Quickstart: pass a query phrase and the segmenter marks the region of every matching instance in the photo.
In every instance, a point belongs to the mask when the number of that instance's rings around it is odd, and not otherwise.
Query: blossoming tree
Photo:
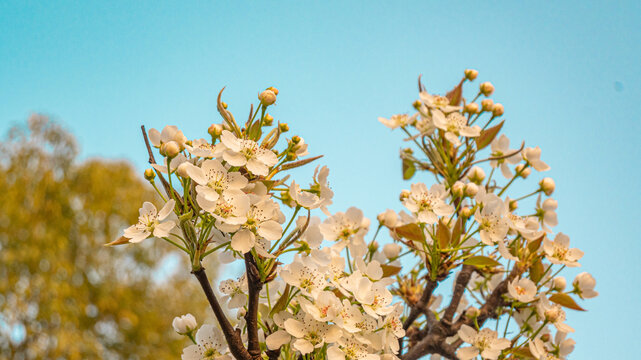
[[[208,139],[187,139],[175,125],[143,133],[152,167],[144,175],[165,202],[161,207],[143,203],[138,223],[126,229],[123,236],[110,245],[139,242],[154,236],[167,242],[189,255],[192,274],[198,279],[218,322],[200,326],[191,314],[175,317],[173,328],[193,342],[183,350],[182,359],[250,359],[412,360],[424,357],[458,359],[565,359],[575,345],[566,335],[574,330],[565,321],[565,308],[583,310],[575,300],[596,297],[594,278],[586,272],[578,275],[569,288],[560,273],[565,267],[577,267],[583,252],[570,246],[569,236],[551,231],[557,224],[554,180],[546,176],[527,194],[507,195],[514,182],[526,180],[532,171],[548,171],[539,147],[510,148],[510,140],[501,133],[503,106],[489,99],[495,88],[485,81],[471,102],[463,98],[463,86],[477,77],[477,71],[466,70],[464,78],[445,96],[430,95],[419,81],[419,99],[413,105],[416,113],[379,119],[385,126],[402,131],[413,148],[401,150],[403,177],[410,180],[419,170],[434,175],[432,186],[417,181],[399,195],[405,211],[386,210],[377,217],[374,234],[370,236],[371,221],[356,207],[330,214],[333,193],[328,184],[328,167],[317,167],[308,186],[289,178],[288,170],[309,164],[320,157],[308,157],[307,145],[300,136],[283,139],[289,125],[275,122],[266,110],[277,100],[278,91],[270,87],[259,95],[260,103],[241,127],[218,94],[218,108],[224,123],[211,125]],[[241,277],[218,282],[219,295],[215,294],[201,261],[214,253],[222,262],[241,262],[245,271]],[[377,235],[389,232],[385,246],[378,246]],[[521,210],[518,201],[535,205],[533,210]],[[452,292],[437,293],[452,284]],[[160,152],[157,164],[154,147]],[[324,220],[314,214],[321,210]]]

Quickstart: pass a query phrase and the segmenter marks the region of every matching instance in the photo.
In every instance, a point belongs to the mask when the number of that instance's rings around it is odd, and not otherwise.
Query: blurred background
[[[417,94],[416,80],[420,73],[429,92],[446,93],[460,80],[466,67],[480,70],[478,82],[490,81],[497,87],[493,99],[505,105],[505,133],[516,143],[543,147],[542,159],[553,168],[546,174],[556,180],[560,231],[570,235],[573,244],[586,252],[579,270],[594,274],[600,297],[582,304],[589,312],[567,314],[578,345],[571,359],[632,358],[640,314],[638,307],[641,290],[636,208],[641,197],[638,138],[641,128],[636,101],[641,93],[641,2],[569,1],[547,5],[536,2],[446,2],[426,1],[386,2],[200,2],[186,6],[180,2],[68,2],[4,1],[0,3],[0,131],[3,135],[0,162],[0,357],[19,359],[145,358],[178,358],[184,342],[170,330],[172,316],[191,311],[200,320],[210,315],[185,266],[167,245],[146,241],[139,247],[102,248],[136,218],[140,203],[153,196],[141,177],[147,158],[139,128],[176,124],[191,138],[203,137],[209,124],[220,121],[215,108],[217,91],[226,86],[224,98],[237,118],[245,116],[260,90],[273,85],[281,91],[271,114],[308,142],[311,155],[325,154],[321,162],[331,167],[330,182],[336,194],[331,212],[358,205],[372,219],[385,208],[401,209],[397,194],[411,184],[402,180],[398,154],[403,138],[377,122],[377,117],[409,112]],[[310,178],[313,169],[300,170],[300,179]],[[472,98],[477,90],[471,86],[464,95]],[[53,121],[31,114],[44,113]],[[206,266],[215,274],[217,264]]]

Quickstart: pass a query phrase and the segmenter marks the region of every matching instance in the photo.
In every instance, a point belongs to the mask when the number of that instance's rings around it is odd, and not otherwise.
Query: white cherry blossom
[[[138,223],[129,227],[124,230],[124,237],[129,238],[129,242],[133,243],[137,243],[153,235],[154,236],[160,238],[168,236],[170,232],[175,226],[175,222],[172,220],[166,220],[173,210],[175,206],[175,202],[172,198],[164,205],[162,209],[158,212],[156,207],[151,202],[144,202],[142,207],[139,211]]]
[[[573,285],[577,292],[580,297],[584,299],[595,298],[599,293],[593,289],[596,285],[596,281],[592,275],[586,272],[582,272],[576,276],[573,282]]]
[[[534,148],[525,148],[522,152],[522,158],[536,170],[540,172],[549,170],[551,168],[547,164],[540,159],[541,154],[541,150],[538,146]]]
[[[463,341],[472,345],[472,346],[460,348],[457,352],[457,356],[462,360],[469,360],[474,358],[480,354],[485,359],[497,360],[502,350],[508,348],[511,344],[509,340],[504,338],[498,338],[498,333],[485,327],[478,332],[471,327],[464,324],[457,333]]]
[[[306,314],[302,320],[298,320],[293,318],[288,319],[284,322],[285,330],[292,336],[297,339],[293,341],[292,346],[303,355],[310,353],[316,348],[320,348],[326,343],[332,343],[337,341],[342,335],[341,329],[337,326],[317,321],[310,315]]]
[[[446,116],[438,112],[434,112],[433,117],[434,125],[445,132],[445,138],[451,143],[456,146],[460,146],[462,144],[458,136],[471,137],[478,137],[481,131],[480,127],[475,125],[471,127],[467,125],[467,118],[458,112],[454,112]]]
[[[233,166],[245,166],[252,174],[265,176],[269,173],[269,168],[275,165],[278,161],[277,156],[270,150],[262,148],[254,141],[246,139],[239,139],[233,134],[227,130],[223,130],[221,137],[222,142],[227,148],[223,155],[223,159]]]
[[[510,142],[509,138],[502,133],[499,137],[494,139],[491,143],[491,157],[496,158],[505,156],[513,153],[516,151],[509,148]],[[521,161],[521,156],[517,153],[506,158],[495,160],[490,160],[490,167],[495,168],[500,167],[501,172],[505,178],[510,179],[513,177],[513,173],[511,171],[508,164],[514,165]]]
[[[550,241],[546,236],[543,241],[543,248],[549,261],[554,264],[561,264],[570,267],[578,267],[581,265],[577,262],[584,254],[582,251],[576,248],[569,248],[570,240],[568,236],[562,233],[558,233],[554,239],[554,241]]]
[[[232,358],[228,351],[227,345],[222,333],[215,325],[206,324],[201,327],[196,334],[196,344],[190,345],[184,349],[181,358],[183,360],[231,360]]]
[[[534,300],[537,292],[536,284],[529,279],[525,278],[521,278],[519,279],[515,279],[508,283],[508,292],[510,296],[514,299],[524,303],[530,302]]]
[[[454,207],[444,202],[448,195],[447,191],[442,184],[435,184],[428,190],[424,183],[413,183],[411,187],[410,195],[403,203],[406,208],[417,216],[419,221],[428,224],[433,224],[437,222],[439,216],[450,216],[454,211]]]

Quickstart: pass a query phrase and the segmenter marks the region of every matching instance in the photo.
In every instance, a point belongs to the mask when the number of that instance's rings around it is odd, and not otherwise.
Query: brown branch
[[[462,269],[456,278],[454,291],[449,305],[445,312],[441,322],[451,322],[456,311],[459,305],[467,285],[469,283],[472,273],[474,270],[474,266],[470,265],[463,265]]]
[[[433,292],[438,285],[438,281],[431,280],[428,276],[427,281],[424,289],[420,299],[411,309],[409,314],[403,324],[403,329],[408,330],[409,328],[420,315],[421,313],[425,312],[431,298]]]
[[[276,360],[279,358],[281,351],[280,347],[279,349],[273,350],[267,350],[266,353],[268,357],[268,360]]]
[[[253,255],[249,252],[245,254],[245,262],[249,293],[248,306],[245,318],[247,326],[248,340],[248,351],[252,358],[257,359],[261,358],[260,342],[258,336],[258,315],[259,295],[263,285]]]
[[[441,355],[449,359],[458,360],[456,353],[456,347],[453,346],[446,343],[446,330],[441,323],[438,323],[430,330],[428,335],[412,347],[405,355],[400,358],[403,360],[415,360],[427,354],[434,353]]]
[[[223,332],[231,353],[238,360],[251,360],[252,357],[243,344],[243,342],[239,332],[236,332],[227,318],[216,297],[212,289],[206,274],[205,269],[201,267],[200,269],[192,272],[199,282],[209,302],[216,317]]]

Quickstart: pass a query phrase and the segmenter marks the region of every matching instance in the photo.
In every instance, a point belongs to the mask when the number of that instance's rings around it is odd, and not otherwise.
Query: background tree
[[[21,359],[76,359],[103,358],[135,359],[139,358],[174,359],[178,357],[184,344],[168,325],[175,313],[195,309],[205,309],[206,301],[202,296],[189,296],[196,288],[192,282],[182,283],[189,274],[168,272],[170,260],[180,261],[169,246],[147,243],[128,249],[106,249],[102,245],[113,240],[124,226],[136,220],[140,202],[153,199],[153,194],[129,163],[118,161],[90,160],[76,163],[78,148],[72,135],[43,116],[33,115],[26,126],[14,127],[1,145],[0,179],[0,358]],[[174,295],[178,290],[182,294],[179,298]]]

